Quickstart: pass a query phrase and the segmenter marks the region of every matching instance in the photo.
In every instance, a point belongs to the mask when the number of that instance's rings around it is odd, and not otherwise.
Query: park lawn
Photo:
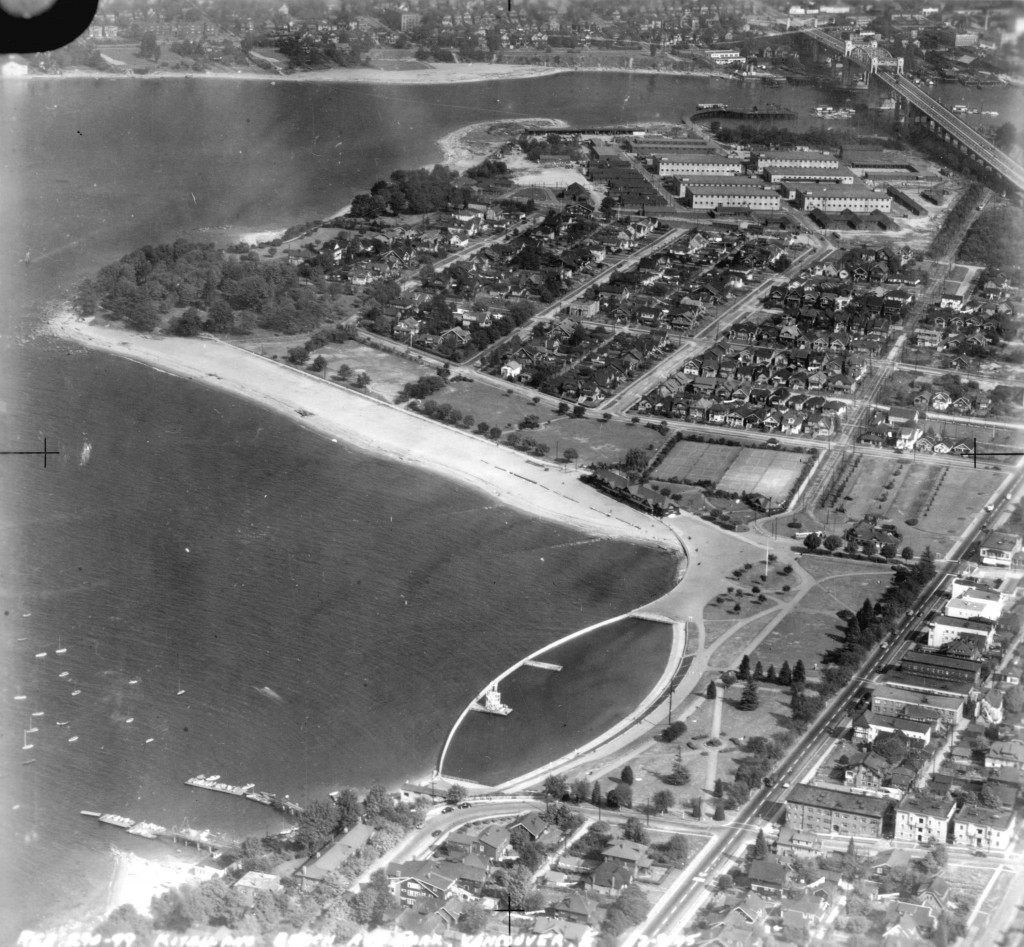
[[[761,662],[765,670],[773,664],[778,671],[786,660],[792,668],[798,659],[803,659],[809,680],[815,679],[814,666],[820,663],[825,653],[839,646],[842,640],[841,621],[836,613],[844,609],[855,611],[867,597],[876,602],[890,583],[893,574],[888,566],[847,559],[829,559],[822,557],[803,557],[802,564],[818,581],[789,614],[785,615],[750,655],[752,663]]]
[[[423,366],[391,353],[378,350],[354,341],[342,343],[332,343],[314,352],[311,357],[323,356],[327,361],[326,379],[332,380],[340,365],[347,364],[352,370],[352,378],[362,371],[370,376],[369,391],[392,403],[404,384],[432,372]],[[296,336],[277,336],[238,343],[241,347],[269,357],[276,357],[283,363],[286,359],[288,350],[301,343]]]
[[[742,612],[738,615],[733,614],[726,606],[709,606],[705,610],[704,624],[705,628],[705,646],[708,650],[734,629],[738,622],[747,622],[736,634],[742,634],[744,641],[751,641],[777,618],[777,610],[766,614],[757,614],[744,616]],[[715,667],[726,667],[722,662],[730,659],[727,651],[728,645],[723,644],[721,649],[715,651],[712,656]],[[711,607],[716,611],[709,614]],[[723,658],[720,652],[726,653]]]
[[[641,424],[612,420],[606,422],[590,416],[579,418],[556,415],[549,425],[543,429],[553,450],[557,439],[562,452],[567,447],[573,447],[578,453],[578,464],[603,463],[614,464],[622,461],[630,449],[637,448],[647,453],[650,458],[662,447],[665,439],[663,435]]]
[[[501,387],[479,380],[449,381],[448,385],[431,397],[439,403],[449,403],[466,414],[471,414],[477,423],[486,422],[491,427],[497,426],[506,431],[515,429],[526,416],[533,414],[538,416],[542,424],[554,417],[554,411],[544,402],[533,404],[532,396],[527,395],[530,389],[509,386]],[[544,428],[528,433],[537,439],[547,441]],[[460,371],[454,366],[451,373],[457,377]],[[553,456],[555,445],[553,440],[550,444]]]
[[[634,787],[634,801],[643,801],[662,789],[670,790],[677,799],[676,813],[691,821],[694,799],[701,797],[704,801],[705,819],[709,819],[714,809],[713,798],[704,788],[708,784],[712,753],[704,744],[710,735],[711,715],[711,701],[703,700],[687,721],[687,732],[671,744],[655,740],[628,761],[638,779]],[[723,701],[721,731],[722,746],[718,748],[713,779],[719,777],[730,783],[734,777],[738,760],[744,755],[744,751],[729,740],[730,735],[742,740],[754,736],[774,736],[785,728],[784,722],[789,716],[789,695],[782,689],[763,685],[759,688],[760,706],[753,712],[739,711],[734,705],[739,697],[742,685],[736,684],[728,689]],[[671,772],[678,748],[690,773],[690,782],[684,786],[670,786],[661,778]],[[698,745],[697,751],[687,747],[688,740]]]

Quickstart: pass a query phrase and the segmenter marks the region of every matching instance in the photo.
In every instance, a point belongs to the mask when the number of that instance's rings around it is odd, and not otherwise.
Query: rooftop
[[[1000,831],[1004,831],[1012,827],[1016,817],[1013,810],[998,810],[972,805],[965,805],[955,817],[955,822],[969,824]]]
[[[828,789],[804,784],[799,784],[790,791],[787,802],[791,805],[804,805],[844,812],[876,818],[881,818],[890,804],[890,800],[861,794]]]
[[[955,801],[949,797],[939,800],[931,799],[909,795],[898,803],[897,811],[904,812],[936,818],[947,819],[952,813],[955,806]]]

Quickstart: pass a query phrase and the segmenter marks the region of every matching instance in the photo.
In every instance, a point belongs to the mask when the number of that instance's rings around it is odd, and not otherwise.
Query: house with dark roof
[[[773,858],[751,860],[748,872],[748,878],[752,892],[776,898],[782,898],[788,885],[788,872],[786,867]]]

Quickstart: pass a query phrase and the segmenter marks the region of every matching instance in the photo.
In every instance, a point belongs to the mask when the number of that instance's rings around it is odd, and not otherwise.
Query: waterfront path
[[[764,555],[764,538],[728,532],[687,513],[663,521],[675,534],[686,551],[687,563],[683,578],[665,595],[631,612],[631,616],[672,623],[674,631],[672,651],[665,670],[658,681],[633,712],[599,737],[542,767],[504,782],[491,791],[516,792],[539,786],[545,777],[556,773],[572,777],[592,776],[595,769],[609,770],[617,756],[632,748],[638,741],[651,738],[655,728],[667,721],[667,715],[653,713],[667,696],[671,685],[684,700],[691,696],[708,668],[709,658],[734,632],[723,635],[709,651],[705,646],[704,607],[715,596],[725,591],[729,572],[747,562],[756,561]],[[791,563],[798,569],[787,540],[780,540],[773,547],[781,564]],[[803,594],[814,582],[810,576],[800,570]],[[684,711],[681,704],[674,715],[681,720]],[[793,603],[787,603],[781,611],[788,613]],[[700,701],[704,695],[693,695]]]

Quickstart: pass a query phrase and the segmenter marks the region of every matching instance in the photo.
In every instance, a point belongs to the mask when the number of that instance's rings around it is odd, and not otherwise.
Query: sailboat
[[[61,642],[61,638],[59,634],[58,639],[58,646],[54,653],[57,654],[64,654],[68,651],[66,647],[62,646]]]
[[[23,750],[33,749],[35,745],[28,742],[28,732],[26,729],[23,733]]]
[[[180,652],[178,658],[178,688],[176,692],[176,696],[180,696],[185,693],[185,689],[181,685]]]
[[[35,724],[34,721],[30,720],[30,724],[29,728],[24,732],[31,733],[38,732],[38,728]]]

